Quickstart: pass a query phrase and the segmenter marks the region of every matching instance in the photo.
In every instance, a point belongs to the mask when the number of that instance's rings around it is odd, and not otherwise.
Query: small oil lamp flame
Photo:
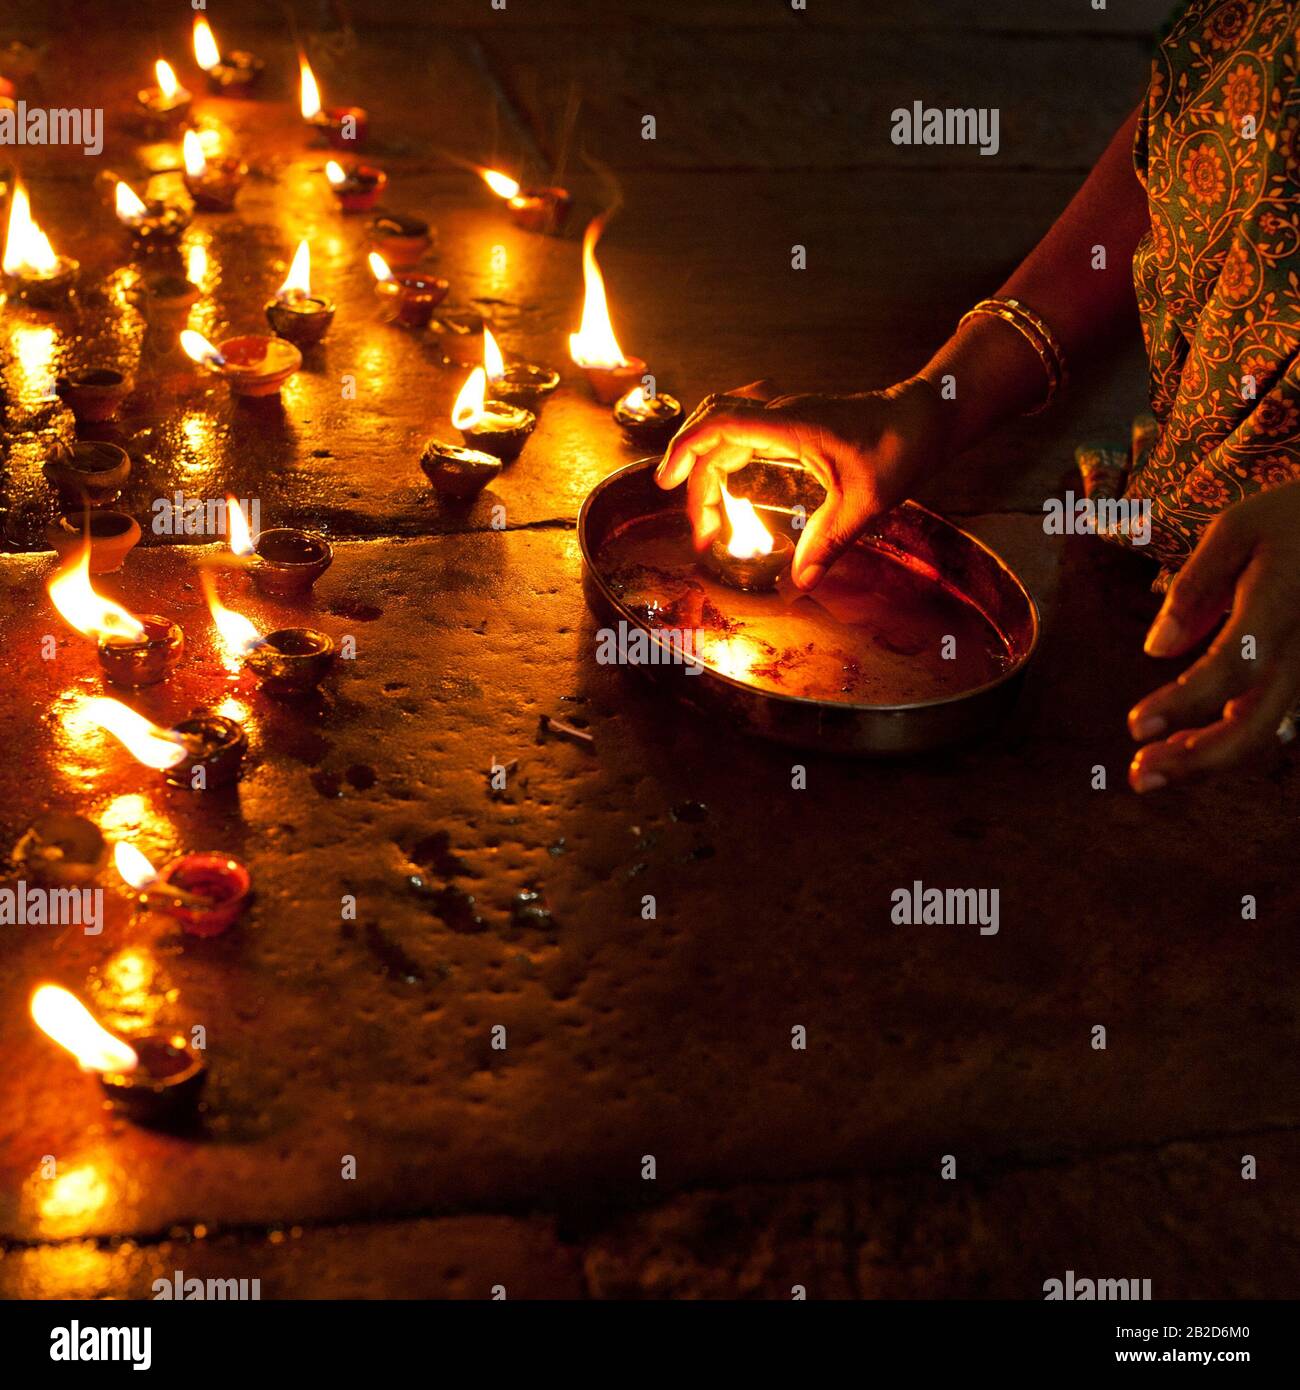
[[[235,555],[243,557],[254,553],[254,544],[250,528],[237,499],[229,494],[226,499],[227,505],[227,536],[230,549]]]
[[[107,1031],[94,1018],[84,1004],[68,991],[60,987],[48,984],[39,986],[30,999],[30,1014],[37,1026],[53,1041],[73,1055],[83,1070],[99,1072],[127,1072],[136,1068],[139,1060],[136,1051],[125,1042]]]
[[[105,697],[89,699],[81,710],[87,720],[110,733],[122,743],[137,761],[154,769],[163,770],[175,767],[187,758],[187,750],[183,739],[173,731],[161,728],[117,700]]]
[[[305,238],[299,243],[287,276],[277,293],[280,298],[292,298],[298,296],[307,298],[311,297],[310,276],[310,255],[309,242]]]
[[[480,175],[489,188],[500,197],[507,200],[516,197],[520,191],[520,183],[505,174],[495,170],[483,168],[479,170]]]
[[[193,27],[193,44],[196,63],[204,72],[209,72],[220,63],[220,51],[210,26],[204,17],[196,16]]]
[[[727,489],[725,481],[721,481],[721,491],[724,508],[730,528],[730,537],[727,544],[727,553],[738,559],[754,559],[771,554],[774,543],[773,536],[759,517],[752,503],[747,498],[735,497]]]
[[[225,365],[225,358],[203,335],[192,329],[184,329],[180,335],[180,341],[183,351],[195,362],[219,367]]]
[[[261,635],[251,621],[242,615],[225,607],[218,598],[212,576],[204,570],[202,581],[209,609],[227,655],[233,658],[242,658],[262,641]]]
[[[484,368],[488,381],[497,382],[505,375],[505,365],[503,356],[497,343],[489,328],[485,325],[483,330],[484,344]]]
[[[199,134],[193,130],[186,130],[183,139],[183,160],[186,174],[192,178],[202,177],[207,171],[207,161]]]
[[[460,391],[451,414],[451,421],[454,427],[462,431],[471,430],[483,419],[486,394],[487,374],[483,367],[476,367]],[[487,340],[485,335],[485,350]]]
[[[631,390],[624,399],[626,406],[633,411],[644,410],[649,400],[643,386],[638,385]]]
[[[5,274],[15,276],[31,275],[49,276],[57,270],[58,258],[45,234],[32,218],[27,191],[21,183],[15,182],[12,194],[5,250],[1,265]]]
[[[393,279],[392,272],[384,258],[378,252],[369,252],[368,262],[372,272],[378,281],[388,281]]]
[[[300,109],[304,120],[312,120],[320,115],[322,111],[319,87],[305,54],[299,54],[300,75]]]
[[[583,242],[583,263],[585,294],[581,328],[569,338],[571,359],[580,367],[608,369],[625,366],[627,361],[618,343],[610,320],[604,281],[595,257],[595,247],[603,228],[603,217],[597,217],[587,226]]]
[[[112,600],[95,592],[89,576],[90,545],[87,541],[75,562],[60,571],[49,581],[47,588],[54,606],[67,623],[83,635],[99,640],[117,636],[140,642],[146,635],[146,628],[133,614]]]
[[[117,218],[128,226],[134,226],[149,213],[146,205],[124,180],[116,183],[115,196],[115,209]]]
[[[129,886],[138,890],[144,889],[157,879],[157,872],[148,858],[139,850],[128,842],[119,840],[114,849],[114,860],[116,869],[121,877]]]
[[[347,173],[337,161],[330,160],[326,162],[325,169],[326,177],[333,188],[340,188],[347,180]]]
[[[169,100],[175,97],[180,89],[180,84],[170,64],[165,60],[160,58],[155,63],[155,73],[157,87],[164,97]]]
[[[193,284],[197,286],[201,285],[207,276],[209,268],[209,260],[206,248],[202,245],[197,243],[190,246],[187,253],[186,272],[186,278]]]

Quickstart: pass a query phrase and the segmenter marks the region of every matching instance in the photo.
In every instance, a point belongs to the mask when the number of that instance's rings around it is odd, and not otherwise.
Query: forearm
[[[1077,194],[1046,235],[997,293],[1020,300],[1041,316],[1056,336],[1068,362],[1079,363],[1103,345],[1135,312],[1130,260],[1148,224],[1146,195],[1132,167],[1131,151],[1140,107],[1123,124]],[[995,317],[982,314],[967,321],[937,352],[919,375],[951,398],[950,449],[958,451],[1042,401],[1048,385],[1042,360],[1015,327]],[[1104,248],[1105,268],[1098,268],[1096,247]],[[943,392],[944,378],[951,378],[955,394]]]

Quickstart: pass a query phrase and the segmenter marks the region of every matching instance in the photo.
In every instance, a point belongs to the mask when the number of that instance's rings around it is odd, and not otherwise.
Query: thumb
[[[1212,523],[1175,579],[1144,643],[1144,651],[1152,657],[1174,657],[1192,648],[1209,632],[1231,606],[1237,579],[1250,557],[1254,543],[1252,534],[1230,512],[1224,512]]]
[[[799,589],[810,590],[820,583],[826,571],[852,543],[869,521],[872,514],[869,508],[860,502],[851,502],[838,493],[828,493],[826,499],[809,520],[799,541],[792,566],[792,579]]]

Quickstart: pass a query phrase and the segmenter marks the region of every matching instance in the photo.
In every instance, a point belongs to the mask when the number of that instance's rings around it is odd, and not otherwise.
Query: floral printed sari
[[[1135,288],[1150,368],[1150,398],[1155,427],[1135,426],[1133,448],[1119,466],[1113,452],[1080,450],[1088,492],[1150,501],[1152,550],[1163,566],[1157,588],[1166,586],[1215,515],[1253,492],[1300,479],[1300,6],[1293,0],[1188,0],[1159,47],[1135,145],[1136,170],[1148,194],[1151,226],[1134,253]]]

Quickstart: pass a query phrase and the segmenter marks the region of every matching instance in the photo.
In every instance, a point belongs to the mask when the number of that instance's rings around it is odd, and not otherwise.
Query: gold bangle
[[[1048,384],[1047,395],[1041,404],[1025,413],[1031,415],[1045,411],[1068,378],[1064,354],[1055,336],[1040,317],[1017,300],[1006,298],[989,298],[981,301],[965,314],[957,325],[959,330],[970,318],[983,314],[1001,319],[1017,330],[1042,361]]]

